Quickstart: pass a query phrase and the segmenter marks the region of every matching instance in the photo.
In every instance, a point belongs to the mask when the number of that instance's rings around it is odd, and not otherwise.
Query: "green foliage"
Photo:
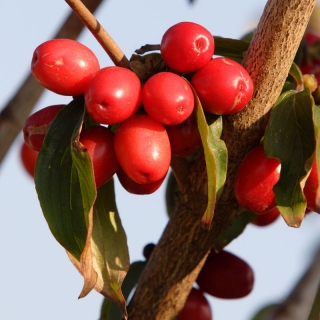
[[[84,278],[84,287],[79,297],[83,297],[90,292],[93,288],[116,303],[120,308],[122,315],[126,318],[126,304],[121,291],[121,285],[129,267],[129,259],[126,236],[119,217],[115,202],[113,179],[109,180],[106,184],[96,191],[91,161],[87,151],[79,141],[79,134],[84,118],[85,111],[83,97],[74,100],[67,106],[61,110],[52,123],[46,135],[43,146],[39,154],[36,169],[35,178],[36,188],[44,216],[53,235],[56,239],[66,250],[71,261]]]
[[[203,226],[209,229],[214,215],[214,210],[217,196],[222,192],[222,189],[226,179],[227,163],[227,149],[225,143],[220,138],[222,131],[222,116],[208,115],[208,121],[202,108],[200,101],[194,88],[192,88],[195,99],[195,111],[198,127],[200,134],[204,151],[207,171],[208,183],[208,201],[207,208],[202,218]]]
[[[76,141],[78,135],[81,128],[84,115],[84,104],[83,99],[79,98],[74,100],[59,113],[51,125],[46,135],[43,146],[39,153],[35,173],[35,183],[41,207],[45,218],[53,235],[60,244],[78,260],[84,248],[86,240],[88,224],[88,216],[94,202],[96,194],[95,193],[94,180],[89,155],[80,149]]]
[[[272,315],[272,313],[278,306],[278,304],[271,304],[269,305],[268,305],[259,310],[255,316],[250,320],[266,320],[271,319]]]
[[[313,116],[313,100],[308,89],[301,92],[289,91],[280,96],[272,111],[268,126],[265,133],[264,142],[264,146],[265,152],[268,157],[277,158],[281,161],[281,169],[280,178],[274,189],[276,197],[277,206],[282,215],[289,226],[299,227],[303,219],[306,207],[306,201],[303,192],[303,187],[308,173],[311,169],[314,157],[316,144]]]
[[[136,285],[140,276],[144,269],[146,265],[146,261],[136,261],[131,264],[128,272],[126,277],[123,282],[122,289],[124,297],[127,301],[130,294]],[[101,309],[100,320],[121,320],[121,314],[117,306],[109,299],[105,298],[102,305]]]
[[[215,245],[215,249],[220,250],[224,248],[226,246],[233,240],[239,236],[245,229],[248,224],[257,216],[253,213],[248,211],[244,211],[236,217],[233,221],[231,225],[230,225],[222,231]]]
[[[93,218],[92,239],[91,244],[93,255],[93,266],[98,275],[98,279],[96,285],[96,290],[100,292],[109,299],[115,302],[120,308],[122,314],[126,314],[125,305],[125,299],[121,290],[122,283],[126,275],[130,265],[126,235],[121,222],[115,201],[114,183],[112,178],[108,182],[97,190],[98,195],[94,205],[93,214]]]
[[[214,36],[215,45],[215,49],[214,53],[215,55],[227,57],[238,61],[242,61],[244,57],[244,53],[248,50],[249,45],[248,41],[226,38]]]

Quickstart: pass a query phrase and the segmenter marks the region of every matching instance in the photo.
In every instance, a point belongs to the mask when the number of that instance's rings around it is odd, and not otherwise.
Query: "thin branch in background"
[[[107,32],[101,25],[84,4],[79,0],[65,0],[67,3],[78,16],[84,24],[90,31],[101,45],[115,65],[127,68],[129,68],[129,62],[125,55],[122,51]]]
[[[287,298],[280,304],[271,312],[270,319],[275,320],[307,320],[315,298],[317,291],[320,279],[320,246],[319,246],[309,266],[301,278],[295,286]],[[318,316],[319,314],[319,306],[314,305],[315,313],[318,311]],[[319,317],[314,318],[308,318],[311,320],[316,320],[320,319]],[[317,306],[318,310],[315,310]],[[318,297],[319,302],[320,297]]]
[[[19,133],[25,121],[30,114],[34,106],[40,97],[44,89],[34,78],[31,73],[26,78],[10,101],[2,109],[0,116],[0,165],[11,145]],[[60,29],[53,38],[61,38],[76,39],[84,28],[83,24],[76,15],[72,12],[67,18]],[[92,12],[96,10],[102,1],[103,0],[84,0],[88,9]]]

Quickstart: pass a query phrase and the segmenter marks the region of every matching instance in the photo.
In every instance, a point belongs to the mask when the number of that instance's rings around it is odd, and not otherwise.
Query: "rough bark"
[[[145,269],[128,309],[130,320],[168,320],[173,319],[182,307],[191,288],[205,260],[208,251],[213,247],[220,233],[239,214],[240,209],[234,198],[233,191],[234,178],[238,167],[245,155],[255,146],[259,143],[267,124],[269,112],[279,95],[315,4],[315,0],[269,0],[265,8],[244,61],[244,65],[252,77],[255,85],[253,98],[246,108],[241,112],[224,118],[223,138],[226,143],[229,152],[227,181],[223,191],[216,205],[214,220],[210,231],[204,230],[201,224],[201,217],[206,207],[207,195],[207,180],[204,160],[203,156],[191,167],[186,190],[179,195],[178,202],[171,218]]]
[[[19,133],[25,121],[30,114],[34,106],[40,97],[44,89],[34,78],[31,73],[26,78],[12,99],[3,108],[0,114],[0,164],[14,140]],[[67,18],[60,29],[53,38],[61,38],[76,39],[84,27],[82,21],[72,12]],[[92,12],[96,10],[100,4],[102,0],[84,0],[83,2],[88,8]]]

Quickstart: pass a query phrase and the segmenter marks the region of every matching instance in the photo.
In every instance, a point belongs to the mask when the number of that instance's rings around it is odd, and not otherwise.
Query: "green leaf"
[[[266,320],[271,319],[273,312],[277,309],[279,305],[277,304],[271,304],[269,305],[268,305],[259,310],[257,314],[255,314],[253,318],[250,320]]]
[[[316,156],[317,168],[320,168],[320,106],[318,105],[314,105],[313,111],[315,128],[316,146]],[[320,181],[320,170],[318,170],[318,181]],[[316,206],[320,208],[320,203],[318,203],[318,196],[317,199]],[[319,184],[317,194],[319,194],[319,190],[320,186]]]
[[[286,81],[283,86],[281,93],[282,94],[288,91],[295,90],[295,86],[292,82],[288,81]]]
[[[98,275],[98,277],[95,289],[109,299],[118,305],[123,316],[127,317],[126,308],[126,303],[121,290],[121,286],[124,279],[130,266],[126,235],[121,222],[115,202],[114,185],[113,179],[110,179],[107,183],[98,189],[98,193],[93,212],[92,248],[93,254],[93,266]]]
[[[229,244],[230,242],[236,238],[243,232],[246,227],[257,215],[253,213],[248,211],[245,211],[240,214],[233,220],[232,224],[225,228],[219,236],[219,237],[216,244],[215,243],[215,248],[219,251]]]
[[[281,168],[280,179],[273,189],[275,193],[277,206],[280,212],[288,225],[294,227],[299,227],[304,217],[306,206],[306,201],[302,191],[304,186],[307,175],[311,168],[313,162],[316,144],[313,117],[313,100],[308,89],[301,92],[289,91],[281,95],[274,106],[266,131],[264,139],[264,147],[267,157],[278,158],[281,162]]]
[[[302,73],[299,67],[296,63],[293,62],[289,71],[289,73],[295,80],[299,85],[303,85],[303,80]]]
[[[83,98],[77,98],[59,112],[52,123],[45,137],[43,146],[39,153],[35,173],[35,181],[36,189],[40,203],[44,216],[53,235],[60,244],[79,261],[86,243],[89,213],[92,208],[96,195],[91,163],[88,153],[78,149],[76,140],[80,131],[84,116],[85,111]]]
[[[219,36],[214,36],[215,46],[214,54],[220,56],[222,56],[237,60],[243,60],[244,56],[244,54],[248,49],[250,43],[246,41],[234,39],[218,37]]]
[[[222,191],[226,179],[227,163],[227,149],[225,143],[220,139],[222,131],[222,118],[223,117],[211,114],[207,114],[207,119],[202,108],[201,103],[194,88],[189,83],[193,91],[195,99],[195,113],[204,151],[207,171],[208,185],[208,202],[206,210],[202,218],[202,222],[205,228],[210,228],[211,223],[214,215],[214,210],[216,202],[216,199]]]
[[[122,288],[123,294],[125,299],[128,300],[130,294],[136,285],[146,265],[146,261],[137,261],[132,263],[126,277],[123,282]],[[105,298],[102,305],[101,310],[101,314],[99,320],[121,320],[121,314],[118,307],[109,299]]]

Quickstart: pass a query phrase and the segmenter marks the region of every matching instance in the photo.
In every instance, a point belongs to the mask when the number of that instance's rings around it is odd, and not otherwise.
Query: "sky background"
[[[19,149],[22,142],[22,133],[15,141],[0,168],[1,261],[0,268],[0,319],[13,320],[28,319],[39,320],[74,319],[81,320],[98,319],[103,297],[92,291],[85,299],[77,300],[83,284],[82,278],[70,262],[62,247],[56,242],[50,232],[40,209],[33,181],[24,171],[19,156]],[[307,266],[314,251],[320,241],[320,216],[313,213],[308,215],[299,229],[288,228],[282,218],[269,227],[261,228],[249,225],[243,234],[226,248],[249,263],[255,274],[254,290],[246,298],[231,300],[209,298],[215,320],[247,320],[263,305],[279,301],[286,296]],[[265,5],[265,0],[221,1],[197,0],[194,6],[189,5],[186,0],[139,1],[105,0],[95,14],[97,18],[129,58],[134,50],[147,43],[160,43],[162,35],[170,26],[181,21],[191,21],[201,24],[215,35],[237,39],[253,28],[257,23]],[[41,43],[52,38],[71,9],[64,1],[50,0],[42,1],[38,0],[20,1],[1,1],[0,37],[2,41],[0,52],[0,108],[6,105],[29,71],[33,51]],[[130,195],[120,187],[116,180],[116,193],[118,208],[127,235],[131,261],[141,260],[144,245],[150,242],[157,243],[167,222],[164,198],[165,184],[154,195],[142,196]],[[102,67],[112,65],[111,61],[91,34],[85,29],[78,40],[89,47],[97,56]],[[49,105],[70,102],[70,98],[56,95],[47,91],[39,99],[33,112]]]

